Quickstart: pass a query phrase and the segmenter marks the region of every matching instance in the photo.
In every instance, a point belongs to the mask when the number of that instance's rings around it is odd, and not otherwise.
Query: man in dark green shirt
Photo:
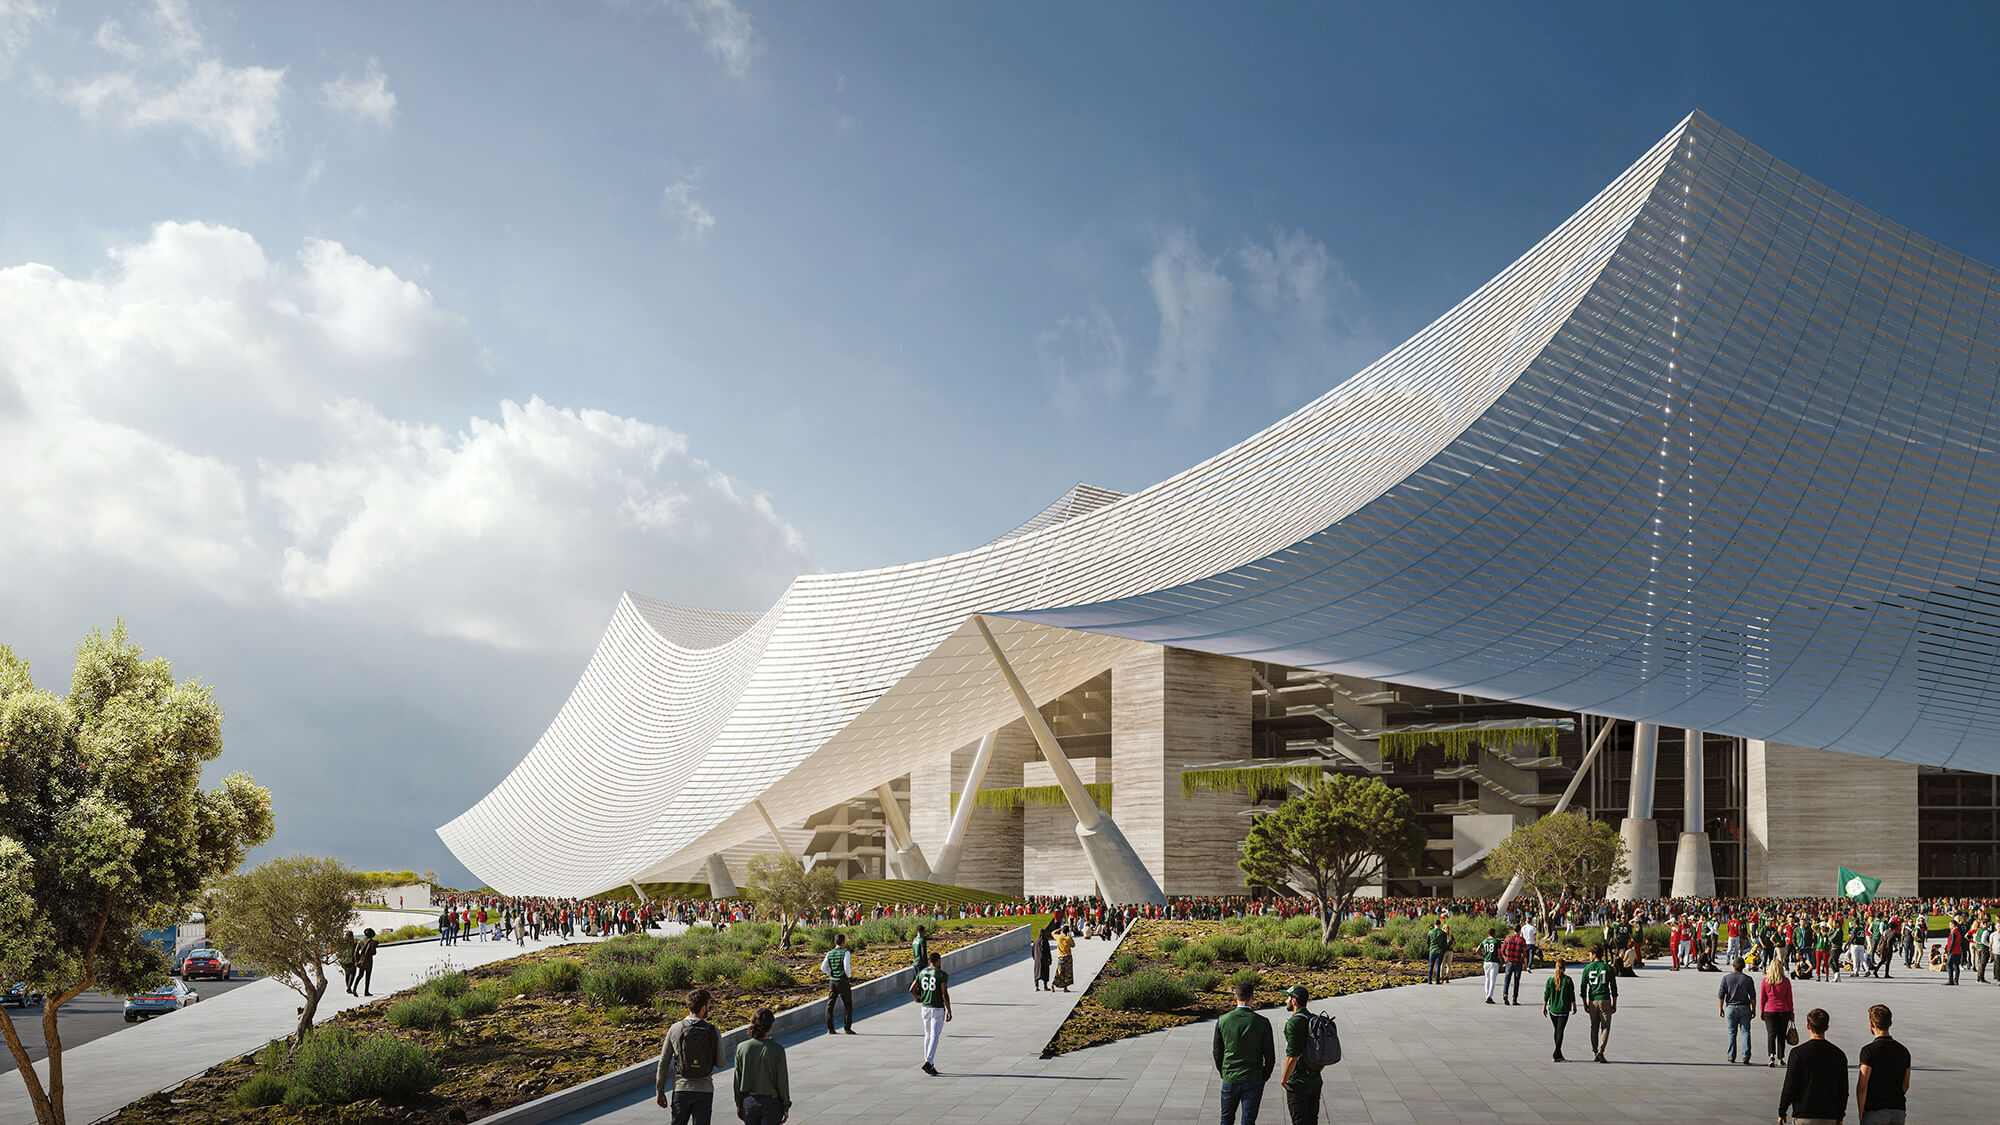
[[[838,932],[833,938],[834,946],[823,958],[821,969],[827,975],[829,988],[825,1011],[826,1032],[830,1035],[834,1033],[834,1016],[836,1001],[844,1004],[844,1029],[846,1034],[855,1034],[852,1027],[853,1007],[851,988],[851,956],[846,947],[846,935]]]
[[[1573,981],[1566,975],[1563,962],[1556,960],[1553,975],[1545,982],[1543,1006],[1545,1016],[1551,1020],[1554,1040],[1553,1062],[1566,1062],[1562,1049],[1567,1020],[1575,1009],[1575,991]]]
[[[926,934],[926,928],[920,924],[916,928],[914,937],[912,941],[913,967],[920,971],[928,965],[928,944]]]
[[[1428,955],[1426,983],[1442,984],[1446,983],[1445,969],[1450,943],[1449,933],[1443,928],[1441,920],[1434,918],[1430,929],[1426,934],[1426,947]]]
[[[1607,947],[1599,946],[1594,952],[1595,959],[1586,965],[1581,974],[1582,998],[1590,1023],[1590,1039],[1595,1061],[1601,1063],[1606,1062],[1605,1054],[1612,1017],[1616,1010],[1617,998],[1616,978]]]
[[[1304,1058],[1309,1037],[1309,1016],[1306,1005],[1310,997],[1306,986],[1296,985],[1286,991],[1289,1016],[1284,1026],[1285,1060],[1281,1083],[1286,1093],[1286,1105],[1291,1125],[1317,1125],[1323,1082],[1319,1067],[1307,1063]]]
[[[1235,985],[1237,1006],[1217,1019],[1212,1048],[1214,1062],[1221,1079],[1221,1125],[1233,1125],[1240,1106],[1243,1125],[1256,1125],[1263,1089],[1275,1066],[1274,1039],[1270,1022],[1255,1011],[1252,1002],[1256,986],[1246,981]]]

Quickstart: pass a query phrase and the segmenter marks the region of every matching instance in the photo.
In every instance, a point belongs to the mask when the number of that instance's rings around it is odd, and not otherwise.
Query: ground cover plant
[[[457,1125],[654,1056],[667,1026],[684,1015],[684,993],[698,983],[716,996],[711,1018],[723,1030],[745,1023],[758,1006],[783,1010],[824,996],[818,964],[834,928],[798,927],[790,950],[777,949],[777,926],[742,922],[720,933],[702,927],[672,939],[635,934],[600,943],[562,946],[463,970],[442,962],[422,985],[326,1019],[288,1061],[282,1044],[213,1068],[169,1094],[156,1094],[129,1105],[111,1120],[117,1125],[185,1125],[188,1121],[298,1125],[394,1120],[415,1125]],[[857,981],[908,967],[913,921],[892,918],[846,928]],[[1036,919],[998,919],[938,925],[930,947],[941,953]]]

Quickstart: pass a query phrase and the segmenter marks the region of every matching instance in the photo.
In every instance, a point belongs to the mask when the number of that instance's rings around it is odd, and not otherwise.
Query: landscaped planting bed
[[[776,950],[777,926],[744,923],[721,934],[699,929],[674,939],[635,935],[596,944],[568,945],[465,970],[452,968],[447,950],[425,984],[326,1019],[287,1065],[281,1045],[220,1065],[172,1092],[140,1099],[111,1119],[118,1125],[184,1125],[188,1122],[362,1123],[391,1121],[435,1125],[470,1121],[656,1055],[666,1028],[685,1014],[684,997],[691,987],[707,987],[716,999],[709,1018],[723,1031],[745,1023],[758,1006],[781,1011],[825,995],[817,965],[835,930],[805,927],[794,932],[791,951]],[[896,918],[847,928],[855,979],[864,980],[909,967],[911,922]],[[979,920],[937,926],[930,947],[939,953],[1000,934],[1017,923]]]

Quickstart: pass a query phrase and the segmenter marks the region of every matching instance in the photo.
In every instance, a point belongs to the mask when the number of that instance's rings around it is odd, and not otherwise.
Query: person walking
[[[1532,919],[1523,922],[1520,928],[1520,933],[1526,948],[1525,971],[1532,972],[1536,965],[1538,954],[1538,940],[1541,932]]]
[[[915,929],[915,934],[912,940],[913,968],[920,970],[928,966],[928,940],[925,926],[919,924]]]
[[[707,1018],[712,998],[707,990],[698,988],[689,993],[686,1000],[688,1015],[671,1026],[664,1038],[655,1073],[655,1104],[671,1110],[671,1125],[711,1125],[714,1092],[712,1075],[720,1056],[720,1033]],[[668,1091],[669,1081],[671,1085],[671,1103]]]
[[[1503,967],[1502,993],[1504,1004],[1519,1006],[1521,981],[1527,955],[1527,945],[1519,933],[1509,933],[1501,942],[1500,951]]]
[[[1789,1110],[1791,1125],[1838,1125],[1844,1118],[1848,1100],[1846,1081],[1847,1058],[1844,1052],[1825,1038],[1831,1019],[1824,1009],[1816,1008],[1807,1013],[1806,1024],[1810,1038],[1792,1051],[1781,1091],[1778,1113],[1779,1125],[1785,1125]]]
[[[851,987],[851,953],[846,947],[846,934],[837,932],[833,938],[834,946],[823,958],[821,969],[828,979],[828,992],[825,1011],[826,1034],[834,1034],[833,1022],[836,1000],[844,1005],[844,1032],[853,1036],[853,1005]]]
[[[1442,985],[1447,982],[1445,974],[1451,937],[1443,927],[1442,920],[1434,917],[1430,928],[1426,933],[1427,967],[1426,983]]]
[[[1608,1046],[1608,1036],[1617,1001],[1617,989],[1615,971],[1610,961],[1611,954],[1606,946],[1600,944],[1593,952],[1594,958],[1580,973],[1584,1005],[1589,1021],[1590,1042],[1595,1062],[1606,1063],[1605,1052]]]
[[[1785,958],[1777,957],[1772,960],[1763,976],[1759,990],[1758,1003],[1759,1011],[1766,1028],[1768,1066],[1774,1068],[1784,1065],[1794,1010],[1791,983],[1788,978]]]
[[[1751,1020],[1756,1001],[1755,986],[1751,979],[1744,971],[1745,961],[1740,955],[1732,963],[1732,971],[1724,975],[1719,984],[1717,995],[1719,1016],[1727,1021],[1728,1044],[1727,1061],[1733,1063],[1737,1061],[1736,1040],[1739,1027],[1742,1033],[1743,1049],[1742,1062],[1747,1066],[1751,1061]]]
[[[1256,986],[1248,981],[1239,981],[1234,988],[1236,1006],[1218,1018],[1212,1040],[1213,1060],[1221,1080],[1221,1125],[1233,1125],[1240,1109],[1242,1125],[1256,1125],[1264,1087],[1275,1068],[1274,1038],[1270,1022],[1256,1011],[1252,1003]]]
[[[372,996],[372,969],[378,946],[375,929],[367,928],[363,932],[363,937],[356,947],[355,954],[356,963],[354,985],[359,987],[361,996]],[[355,994],[355,987],[350,986],[349,993]]]
[[[1285,1061],[1281,1081],[1285,1094],[1290,1125],[1317,1125],[1323,1082],[1319,1067],[1306,1061],[1306,1049],[1310,1039],[1311,1015],[1306,1008],[1311,995],[1304,985],[1295,985],[1285,992],[1289,1015],[1284,1027]]]
[[[1048,990],[1051,972],[1053,921],[1052,919],[1049,924],[1038,931],[1032,944],[1031,955],[1034,978],[1034,986],[1037,991]]]
[[[1970,938],[1965,917],[1960,915],[1950,920],[1944,942],[1946,962],[1946,986],[1958,985],[1962,967],[1966,960],[1970,944]]]
[[[920,1069],[933,1077],[939,1074],[934,1064],[946,1023],[953,1017],[948,989],[948,976],[942,968],[940,954],[929,954],[929,964],[917,972],[909,990],[910,995],[920,1004],[924,1043],[924,1061]]]
[[[738,1045],[734,1053],[732,1087],[738,1119],[748,1125],[781,1125],[787,1120],[792,1103],[785,1049],[769,1036],[776,1016],[770,1008],[758,1008],[748,1026],[748,1039]]]
[[[1056,930],[1054,941],[1056,958],[1056,965],[1053,987],[1057,990],[1068,993],[1074,980],[1074,954],[1075,939],[1066,926]]]
[[[1497,928],[1490,928],[1487,937],[1480,942],[1479,951],[1482,957],[1485,996],[1484,1001],[1487,1005],[1495,1004],[1494,993],[1500,980],[1501,958],[1500,952],[1502,943]]]
[[[1905,1125],[1907,1110],[1907,1092],[1910,1084],[1912,1060],[1909,1050],[1889,1035],[1893,1015],[1888,1007],[1878,1004],[1868,1009],[1870,1029],[1875,1039],[1862,1047],[1858,1057],[1859,1069],[1855,1092],[1855,1102],[1860,1112],[1860,1125]]]
[[[1558,958],[1554,961],[1552,976],[1545,982],[1543,1001],[1544,1016],[1551,1020],[1554,1045],[1552,1061],[1560,1063],[1566,1061],[1562,1049],[1567,1021],[1575,1009],[1576,998],[1574,984],[1564,971],[1564,963]]]
[[[347,930],[340,951],[339,961],[343,970],[345,991],[350,995],[354,995],[357,970],[357,960],[358,942],[352,931]]]

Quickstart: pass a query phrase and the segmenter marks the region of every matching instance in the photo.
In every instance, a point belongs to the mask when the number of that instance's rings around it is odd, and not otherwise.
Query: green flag
[[[1858,874],[1842,866],[1839,870],[1839,882],[1838,893],[1844,897],[1865,904],[1874,902],[1875,893],[1880,885],[1880,880]]]

